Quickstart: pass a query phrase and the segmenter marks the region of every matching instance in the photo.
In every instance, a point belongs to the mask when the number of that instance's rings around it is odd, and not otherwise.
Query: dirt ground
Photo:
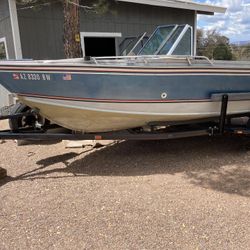
[[[0,144],[0,166],[8,170],[8,177],[0,181],[0,249],[144,249],[250,249],[250,139],[230,138],[197,138],[167,141],[147,141],[143,142],[125,141],[98,149],[65,149],[64,143],[20,146],[11,141]]]

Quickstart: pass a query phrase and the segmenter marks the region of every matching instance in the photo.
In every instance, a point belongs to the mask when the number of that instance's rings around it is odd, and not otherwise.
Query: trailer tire
[[[9,126],[12,131],[17,131],[19,128],[24,127],[23,117],[17,117],[17,118],[13,118],[9,119]],[[22,113],[26,112],[31,109],[31,108],[26,105],[22,103],[17,103],[12,107],[11,114],[13,115],[15,114]]]

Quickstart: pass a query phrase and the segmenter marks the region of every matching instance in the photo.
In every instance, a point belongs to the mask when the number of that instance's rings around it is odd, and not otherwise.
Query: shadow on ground
[[[101,149],[86,153],[79,154],[75,153],[68,153],[54,156],[37,161],[38,168],[14,178],[8,177],[0,182],[0,186],[5,184],[10,181],[38,179],[59,178],[67,178],[72,177],[69,173],[74,175],[73,177],[101,176],[141,176],[159,174],[168,174],[172,175],[183,172],[183,176],[196,185],[227,193],[231,193],[240,195],[250,197],[250,172],[249,168],[250,152],[250,145],[247,139],[236,137],[210,138],[205,137],[203,138],[192,138],[179,140],[157,141],[124,141]],[[53,168],[53,164],[63,162],[66,168]],[[62,177],[62,173],[68,174]]]

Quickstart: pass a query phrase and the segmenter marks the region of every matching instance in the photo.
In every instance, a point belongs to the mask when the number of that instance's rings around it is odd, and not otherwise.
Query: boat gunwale
[[[16,68],[14,67],[25,68],[29,67],[32,68],[72,68],[76,69],[80,68],[103,69],[138,69],[153,70],[160,69],[158,70],[167,69],[238,69],[250,69],[250,61],[227,61],[211,60],[206,57],[202,56],[120,56],[122,57],[116,56],[118,57],[91,57],[89,61],[82,58],[65,59],[49,60],[0,60],[0,68]]]

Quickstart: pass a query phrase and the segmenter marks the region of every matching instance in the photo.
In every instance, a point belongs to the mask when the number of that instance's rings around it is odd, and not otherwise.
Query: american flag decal
[[[19,80],[20,78],[19,74],[13,73],[12,76],[14,80]]]
[[[71,81],[72,79],[72,78],[71,74],[64,74],[63,76],[63,80],[67,81]]]

